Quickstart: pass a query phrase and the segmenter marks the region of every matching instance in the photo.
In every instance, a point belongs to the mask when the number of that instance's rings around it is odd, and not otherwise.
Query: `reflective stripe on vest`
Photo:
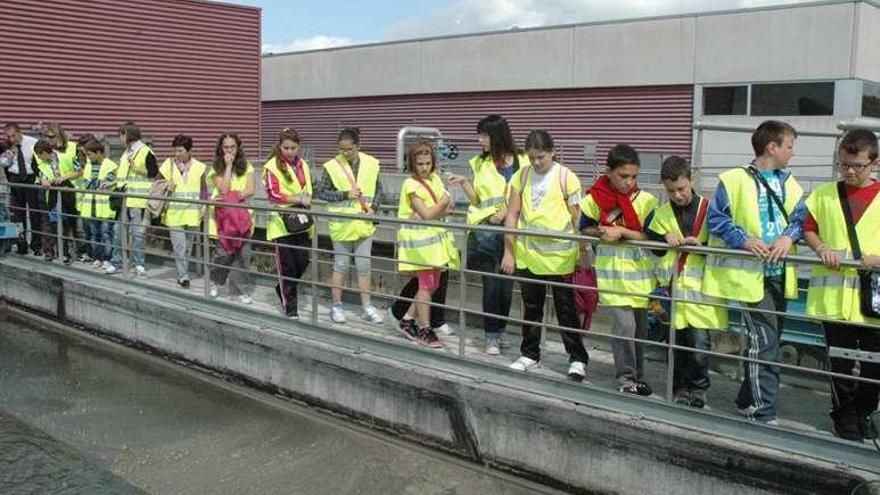
[[[733,258],[716,255],[706,255],[706,267],[702,291],[711,296],[752,303],[760,301],[764,293],[764,264],[753,259]],[[730,199],[731,216],[733,223],[742,228],[748,237],[761,238],[760,212],[758,210],[758,183],[742,166],[720,174],[720,179]],[[783,201],[786,211],[791,214],[803,195],[803,190],[791,174],[785,178]],[[785,297],[790,298],[797,298],[797,274],[795,265],[786,264],[785,273]],[[721,239],[711,235],[708,246],[717,247],[727,247]],[[796,254],[796,248],[792,247],[790,254]]]
[[[375,232],[376,228],[371,221],[355,220],[328,219],[328,228],[331,239],[337,241],[355,241],[369,237]],[[380,167],[379,161],[375,158],[364,153],[359,153],[359,167],[357,177],[353,177],[361,191],[365,204],[369,205],[375,195]],[[323,164],[324,171],[330,178],[336,190],[346,192],[351,191],[354,185],[350,182],[351,168],[344,156],[340,154]],[[328,203],[325,209],[329,212],[356,215],[365,214],[360,201],[356,199],[348,199],[341,201]]]

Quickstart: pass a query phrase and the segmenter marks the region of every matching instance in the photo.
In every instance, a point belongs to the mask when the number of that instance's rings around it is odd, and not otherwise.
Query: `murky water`
[[[299,493],[308,494],[533,494],[540,488],[404,443],[352,428],[299,407],[258,400],[193,376],[191,372],[157,362],[127,350],[116,349],[11,322],[0,323],[0,493],[110,493],[195,494]]]

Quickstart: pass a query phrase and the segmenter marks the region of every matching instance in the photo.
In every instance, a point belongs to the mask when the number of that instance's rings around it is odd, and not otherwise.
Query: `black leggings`
[[[289,235],[276,239],[276,265],[280,278],[275,290],[281,299],[283,309],[289,314],[296,313],[298,309],[297,288],[299,280],[305,272],[310,262],[310,249],[311,241],[307,233]]]
[[[438,287],[433,293],[431,297],[431,302],[435,304],[445,304],[448,282],[448,271],[443,269]],[[432,328],[437,328],[446,323],[445,314],[445,309],[441,307],[430,306],[430,324]],[[408,300],[397,299],[390,308],[395,319],[400,320],[407,312],[412,302]],[[418,276],[413,276],[403,288],[399,295],[400,298],[413,299],[418,290]]]

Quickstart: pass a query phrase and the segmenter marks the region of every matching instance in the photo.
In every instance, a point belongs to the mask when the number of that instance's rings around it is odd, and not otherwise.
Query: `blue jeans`
[[[112,258],[112,247],[111,222],[88,218],[84,220],[85,239],[88,245],[88,253],[93,260],[108,261]]]
[[[513,281],[508,279],[503,279],[490,275],[482,275],[482,310],[486,313],[508,317],[512,301]],[[501,338],[506,329],[507,320],[484,316],[484,329],[486,338]],[[477,263],[468,264],[474,269],[492,274],[500,274],[500,259],[495,260],[481,260]]]
[[[709,360],[707,354],[680,350],[674,350],[673,380],[673,392],[686,391],[706,390],[710,387],[709,370]],[[710,339],[708,330],[692,328],[687,328],[678,331],[676,335],[676,344],[706,351],[710,350]]]
[[[134,266],[145,266],[145,241],[146,225],[143,223],[146,216],[146,209],[132,208],[127,209],[128,217],[126,220],[132,239],[130,247],[131,251],[131,261]],[[114,224],[113,249],[111,263],[118,269],[122,268],[122,234],[123,232],[121,219]]]
[[[780,341],[784,320],[782,316],[761,313],[749,312],[749,308],[784,312],[786,308],[783,277],[765,277],[763,299],[755,303],[744,303],[743,310],[748,347],[745,351],[745,357],[775,362],[780,361]],[[777,415],[780,370],[779,366],[745,362],[745,375],[735,402],[739,409],[744,410],[749,418],[764,422],[775,420]]]

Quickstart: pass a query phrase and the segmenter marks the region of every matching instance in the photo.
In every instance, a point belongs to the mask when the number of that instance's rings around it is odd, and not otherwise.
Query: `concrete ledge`
[[[185,297],[121,279],[85,273],[66,267],[19,258],[0,260],[0,297],[9,303],[72,324],[90,332],[279,393],[376,428],[557,487],[581,493],[711,493],[715,494],[846,493],[863,480],[880,475],[880,455],[867,448],[686,410],[663,403],[624,396],[578,384],[510,373],[499,367],[457,359],[453,356],[313,326],[193,297]]]

